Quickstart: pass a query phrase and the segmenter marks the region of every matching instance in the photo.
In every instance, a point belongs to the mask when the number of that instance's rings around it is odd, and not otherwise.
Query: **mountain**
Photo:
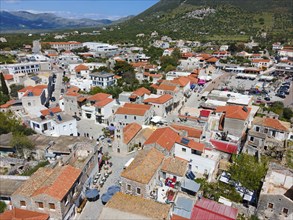
[[[0,11],[0,23],[1,31],[5,31],[28,30],[46,30],[61,29],[72,28],[95,27],[99,27],[113,23],[112,21],[107,19],[96,20],[88,19],[68,19],[57,16],[51,13],[42,13],[36,14],[25,11],[15,11],[11,12],[5,11]]]
[[[293,34],[293,0],[198,0],[162,0],[142,13],[127,21],[119,25],[114,31],[108,34],[105,38],[110,38],[114,40],[131,39],[135,40],[138,33],[144,33],[148,35],[155,30],[161,35],[167,35],[175,39],[206,40],[214,40],[241,41],[248,40],[250,36],[258,37],[265,32],[268,38],[290,38]]]

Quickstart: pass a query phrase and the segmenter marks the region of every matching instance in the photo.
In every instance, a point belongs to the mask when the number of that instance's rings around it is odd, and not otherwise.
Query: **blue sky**
[[[116,19],[130,15],[136,15],[145,10],[159,1],[160,0],[0,0],[0,9],[10,11],[24,10],[29,11],[33,13],[39,13],[44,12],[55,13],[56,15],[68,18],[85,18],[98,19],[103,18]]]

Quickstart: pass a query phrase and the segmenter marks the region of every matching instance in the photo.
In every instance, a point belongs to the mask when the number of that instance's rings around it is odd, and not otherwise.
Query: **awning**
[[[85,195],[88,201],[96,201],[99,197],[99,191],[96,189],[90,189],[86,191]]]
[[[113,195],[116,193],[121,191],[121,190],[120,186],[114,185],[110,187],[109,187],[107,191],[108,194]]]
[[[108,193],[104,193],[101,197],[101,200],[104,206],[112,197],[112,195],[107,192]]]

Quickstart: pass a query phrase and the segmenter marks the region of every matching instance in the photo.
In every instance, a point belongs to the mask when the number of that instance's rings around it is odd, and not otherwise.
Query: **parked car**
[[[270,97],[267,96],[263,99],[266,101],[270,101],[271,100]]]
[[[279,94],[278,92],[278,96],[281,98],[286,98],[286,96],[284,92],[280,92]]]

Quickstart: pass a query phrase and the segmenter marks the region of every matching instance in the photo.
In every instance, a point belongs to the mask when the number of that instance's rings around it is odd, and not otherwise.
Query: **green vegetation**
[[[28,137],[20,133],[15,133],[17,134],[13,134],[13,136],[9,144],[15,148],[18,155],[22,157],[24,156],[26,151],[29,151],[33,149],[35,145],[34,144]]]
[[[271,111],[279,115],[280,120],[289,121],[291,120],[293,116],[293,112],[291,108],[284,107],[284,106],[283,102],[277,101],[278,102],[274,102],[270,107],[266,108],[264,108],[264,110]]]
[[[23,176],[30,176],[38,170],[39,168],[47,166],[49,163],[47,160],[46,161],[42,161],[37,164],[39,165],[34,166],[36,167],[30,168],[31,169],[25,171],[25,172],[20,175]]]
[[[28,128],[21,124],[21,122],[14,117],[12,113],[6,113],[0,112],[0,135],[2,134],[6,134],[12,132],[13,134],[17,134],[30,135],[35,133],[32,129]]]
[[[250,60],[243,57],[235,56],[233,57],[228,57],[225,59],[221,59],[220,62],[223,63],[227,64],[227,63],[231,64],[235,64],[244,65],[244,64],[249,65],[251,64],[251,61]]]
[[[0,213],[3,213],[6,209],[7,206],[5,202],[1,201],[0,202]]]
[[[18,97],[18,91],[22,89],[23,87],[24,89],[24,85],[18,85],[20,84],[16,85],[18,84],[13,84],[11,85],[10,86],[10,95],[11,97],[16,98]]]
[[[155,64],[159,64],[156,62],[158,62],[163,53],[163,49],[159,48],[157,48],[152,46],[150,47],[149,47],[145,50],[144,51],[147,56],[151,57],[150,59],[150,63]]]
[[[176,69],[176,67],[179,63],[180,56],[180,52],[179,49],[175,49],[172,53],[172,55],[170,56],[163,56],[160,58],[161,66],[161,70],[165,72],[168,72]]]
[[[114,73],[120,76],[122,76],[127,73],[134,74],[134,70],[133,66],[125,61],[119,61],[117,62],[116,62],[114,67],[113,70],[114,68]]]
[[[195,180],[196,182],[201,184],[201,188],[200,188],[203,192],[203,196],[214,200],[217,201],[220,197],[221,196],[226,198],[234,202],[241,202],[242,199],[240,195],[236,190],[234,187],[224,183],[218,182],[208,183],[204,178],[202,179],[197,179]]]
[[[16,57],[12,55],[6,55],[0,54],[0,64],[11,64],[15,63],[15,61]]]
[[[285,159],[286,157],[286,165],[291,169],[293,169],[293,148],[292,150],[293,146],[293,141],[288,141],[288,148],[289,148],[286,152]]]
[[[1,105],[6,103],[6,102],[10,100],[9,96],[5,94],[1,91],[2,90],[0,86],[0,106]]]
[[[258,162],[257,158],[253,156],[246,154],[240,154],[242,155],[235,156],[232,158],[233,162],[228,171],[231,175],[231,179],[232,179],[239,182],[246,188],[250,190],[257,190],[261,187],[261,182],[265,175],[267,170],[267,166],[268,160],[264,159],[260,162]]]
[[[7,85],[6,85],[3,73],[1,72],[0,76],[1,84],[1,90],[4,95],[9,95],[9,91]]]
[[[68,83],[70,80],[70,78],[66,76],[63,77],[63,82],[66,83]]]

